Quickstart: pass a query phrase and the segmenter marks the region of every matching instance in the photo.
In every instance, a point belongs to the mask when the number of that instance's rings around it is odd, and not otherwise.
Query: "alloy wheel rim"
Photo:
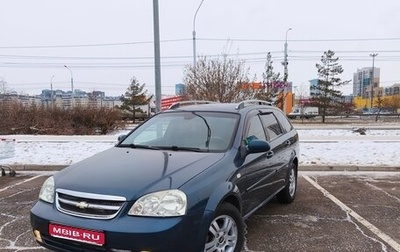
[[[289,193],[291,197],[293,197],[295,193],[296,187],[296,180],[295,173],[294,169],[291,169],[289,176]]]
[[[209,228],[205,247],[204,251],[209,252],[233,252],[236,246],[238,238],[238,229],[235,220],[230,216],[226,215],[222,215],[214,219]]]

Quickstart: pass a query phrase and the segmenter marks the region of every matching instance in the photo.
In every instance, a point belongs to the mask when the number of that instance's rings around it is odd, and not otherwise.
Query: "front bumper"
[[[134,251],[164,251],[173,252],[204,251],[205,236],[208,228],[208,222],[213,217],[208,213],[199,213],[195,215],[188,215],[180,217],[166,218],[157,218],[128,216],[122,212],[113,219],[107,220],[90,219],[71,216],[61,213],[50,204],[40,201],[35,204],[30,213],[31,223],[36,239],[40,245],[55,251],[65,252],[78,251],[119,251],[123,252]],[[49,223],[72,227],[99,231],[105,233],[105,244],[100,246],[77,241],[54,237],[49,234]]]

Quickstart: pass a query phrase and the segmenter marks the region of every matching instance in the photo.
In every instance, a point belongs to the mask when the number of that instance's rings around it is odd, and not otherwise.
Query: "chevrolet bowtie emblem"
[[[75,206],[81,209],[85,209],[89,207],[89,204],[86,202],[82,201],[78,203],[75,205]]]

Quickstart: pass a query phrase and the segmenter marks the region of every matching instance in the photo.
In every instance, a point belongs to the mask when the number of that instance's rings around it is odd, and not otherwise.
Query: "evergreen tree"
[[[283,94],[284,82],[281,80],[280,73],[275,73],[272,65],[273,61],[271,59],[271,54],[272,53],[268,52],[267,57],[267,61],[265,67],[265,72],[262,73],[263,81],[263,88],[256,94],[256,98],[259,99],[274,103],[275,105],[279,107],[283,106]]]
[[[147,90],[143,91],[145,84],[140,84],[138,80],[134,77],[131,79],[131,83],[130,85],[127,89],[124,95],[121,96],[122,105],[119,108],[123,110],[126,110],[132,113],[132,120],[134,124],[136,120],[136,112],[144,112],[137,106],[145,105],[149,103],[150,98],[146,97]]]
[[[312,105],[318,107],[319,111],[322,116],[322,121],[324,124],[326,115],[330,112],[341,106],[343,96],[341,91],[337,88],[350,82],[348,81],[342,81],[339,76],[343,72],[343,68],[338,62],[339,58],[335,56],[335,51],[327,50],[321,57],[321,64],[317,63],[316,67],[318,71],[318,76],[319,76],[317,85],[311,87],[311,96],[310,100]]]

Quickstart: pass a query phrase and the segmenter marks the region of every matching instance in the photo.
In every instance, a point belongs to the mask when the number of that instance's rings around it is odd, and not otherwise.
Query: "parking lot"
[[[253,216],[246,220],[247,229],[245,246],[244,251],[250,252],[275,251],[400,251],[400,172],[308,172],[302,171],[299,175],[299,188],[297,197],[294,203],[289,205],[282,205],[274,200],[256,212]],[[42,183],[50,173],[20,172],[15,177],[6,176],[0,177],[0,251],[47,251],[37,245],[33,238],[29,220],[29,210],[35,202]]]

